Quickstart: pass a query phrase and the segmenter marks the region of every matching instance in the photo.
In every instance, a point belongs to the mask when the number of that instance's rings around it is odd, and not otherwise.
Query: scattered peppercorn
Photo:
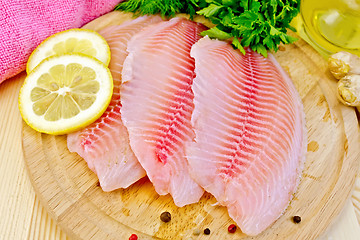
[[[201,232],[200,229],[195,229],[194,228],[193,235],[197,236],[200,235]]]
[[[236,229],[237,229],[236,225],[232,224],[230,226],[229,224],[228,231],[230,233],[235,233]]]
[[[204,233],[205,235],[209,235],[210,234],[210,230],[211,229],[208,228],[204,229]]]
[[[294,216],[293,218],[293,222],[296,223],[300,223],[301,221],[301,217],[299,216]]]
[[[136,234],[132,234],[129,238],[129,240],[138,240],[138,236]]]
[[[162,221],[166,223],[170,221],[171,219],[171,214],[168,212],[163,212],[160,216],[161,221]]]
[[[98,181],[96,185],[99,187],[100,187],[100,182]]]

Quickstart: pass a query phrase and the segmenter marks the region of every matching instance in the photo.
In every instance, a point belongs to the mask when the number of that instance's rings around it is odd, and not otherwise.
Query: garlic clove
[[[342,51],[337,53],[330,56],[328,60],[329,69],[330,71],[336,79],[340,79],[345,76],[349,74],[360,74],[360,58],[357,56],[348,52]]]
[[[336,79],[340,79],[346,76],[348,73],[351,67],[342,60],[331,57],[330,56],[328,60],[329,68],[329,69],[332,74]]]
[[[360,75],[348,75],[344,77],[338,82],[337,88],[338,92],[337,90],[338,95],[337,96],[340,101],[344,104],[348,106],[360,106]]]

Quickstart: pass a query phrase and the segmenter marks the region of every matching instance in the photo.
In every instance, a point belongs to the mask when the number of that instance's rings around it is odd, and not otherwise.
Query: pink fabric
[[[0,0],[1,11],[0,18],[0,83],[24,70],[28,58],[31,53],[44,39],[53,34],[67,29],[81,27],[86,23],[112,10],[122,0]]]

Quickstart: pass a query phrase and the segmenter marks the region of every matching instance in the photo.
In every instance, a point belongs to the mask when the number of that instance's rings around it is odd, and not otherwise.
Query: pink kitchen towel
[[[0,83],[24,70],[25,70],[27,60],[32,51],[46,38],[53,34],[67,29],[80,27],[92,20],[112,10],[122,0],[0,0],[1,11],[0,16]]]

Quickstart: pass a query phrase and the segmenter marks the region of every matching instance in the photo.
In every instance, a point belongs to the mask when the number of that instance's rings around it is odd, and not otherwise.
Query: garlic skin
[[[338,99],[344,104],[348,106],[360,106],[360,75],[348,75],[344,77],[338,82],[337,89],[338,89],[337,94]]]
[[[360,74],[360,58],[357,56],[348,52],[342,51],[341,51],[329,57],[328,62],[330,72],[331,72],[336,79],[340,79],[347,75],[358,74]]]

